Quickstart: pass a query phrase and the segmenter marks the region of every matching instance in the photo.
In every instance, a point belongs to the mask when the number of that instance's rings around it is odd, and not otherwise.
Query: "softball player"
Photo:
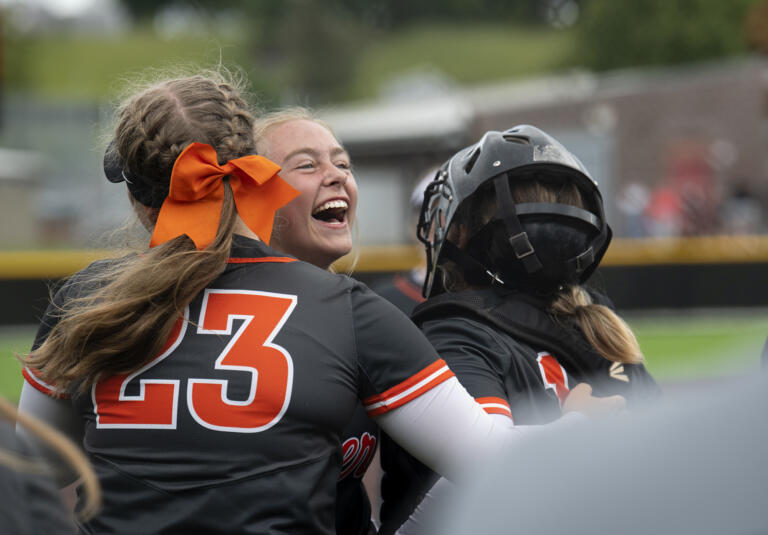
[[[574,384],[587,382],[598,396],[624,395],[629,405],[657,396],[657,385],[644,367],[639,346],[630,328],[614,313],[605,297],[582,286],[598,265],[611,239],[598,186],[577,158],[551,137],[533,126],[520,125],[504,132],[488,132],[478,143],[461,151],[449,160],[427,190],[418,227],[418,238],[425,244],[428,263],[424,291],[428,301],[416,307],[413,317],[458,378],[486,412],[522,424],[548,423],[562,416],[562,405]],[[393,533],[409,516],[438,477],[406,453],[389,468],[383,489],[382,534]],[[413,522],[402,529],[410,533]]]
[[[473,453],[509,448],[526,430],[501,424],[488,416],[465,391],[422,334],[395,307],[347,277],[330,273],[269,248],[274,213],[298,193],[277,175],[278,166],[254,153],[253,118],[238,92],[227,80],[200,75],[166,80],[134,95],[119,109],[114,141],[104,160],[109,180],[126,183],[136,214],[152,234],[148,251],[94,264],[72,277],[56,294],[42,322],[26,367],[20,407],[52,423],[84,445],[103,487],[102,512],[81,527],[83,533],[334,533],[335,488],[341,469],[341,433],[359,402],[385,431],[438,472],[459,479],[471,466]],[[622,407],[621,399],[603,400],[580,395],[584,407]]]
[[[254,132],[257,152],[280,165],[282,178],[303,194],[278,211],[276,217],[278,227],[273,234],[271,244],[274,248],[324,269],[330,269],[331,263],[349,253],[353,245],[351,230],[355,220],[358,193],[350,158],[337,139],[329,125],[316,118],[309,109],[294,107],[267,114],[256,121]],[[336,507],[336,532],[340,535],[357,535],[376,534],[376,529],[372,521],[372,509],[368,494],[363,484],[363,478],[377,451],[379,439],[379,428],[359,403],[342,434],[342,467],[337,486]]]

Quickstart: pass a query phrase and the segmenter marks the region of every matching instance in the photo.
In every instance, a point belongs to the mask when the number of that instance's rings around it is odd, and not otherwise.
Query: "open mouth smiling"
[[[312,214],[312,217],[317,220],[325,223],[336,224],[342,224],[346,222],[346,217],[348,209],[348,204],[346,201],[339,199],[328,201],[317,207],[315,209]]]

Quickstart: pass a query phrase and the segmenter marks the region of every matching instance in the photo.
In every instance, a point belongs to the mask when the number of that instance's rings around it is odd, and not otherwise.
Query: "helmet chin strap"
[[[505,285],[505,281],[501,278],[499,274],[494,272],[449,240],[445,240],[442,247],[441,256],[456,263],[460,268],[467,283],[487,283],[490,278],[490,285]]]
[[[494,179],[494,184],[497,203],[496,215],[494,219],[503,221],[509,235],[508,243],[517,259],[522,263],[528,274],[532,274],[543,268],[542,264],[529,240],[528,236],[517,217],[507,176],[505,172]]]

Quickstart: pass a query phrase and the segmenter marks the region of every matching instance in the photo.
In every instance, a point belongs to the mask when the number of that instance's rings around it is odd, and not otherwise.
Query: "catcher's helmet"
[[[417,232],[426,249],[427,271],[423,292],[426,297],[442,292],[440,284],[435,282],[437,264],[448,258],[458,263],[470,282],[482,276],[486,282],[528,287],[547,293],[563,283],[583,282],[591,275],[609,245],[612,233],[604,218],[602,198],[597,185],[580,161],[551,136],[532,126],[520,125],[503,132],[488,131],[479,142],[460,151],[445,163],[425,191]],[[495,187],[496,212],[487,224],[468,238],[467,245],[463,251],[446,239],[446,234],[459,206],[474,194],[486,183]],[[569,204],[540,202],[515,204],[511,197],[510,182],[533,179],[548,184],[572,184],[578,188],[584,201],[584,209]]]

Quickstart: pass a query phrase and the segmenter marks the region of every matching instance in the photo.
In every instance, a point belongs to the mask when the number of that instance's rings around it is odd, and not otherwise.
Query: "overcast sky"
[[[97,0],[0,0],[0,5],[6,6],[21,3],[28,5],[39,5],[44,6],[56,15],[63,16],[71,16],[81,13],[96,3]]]

